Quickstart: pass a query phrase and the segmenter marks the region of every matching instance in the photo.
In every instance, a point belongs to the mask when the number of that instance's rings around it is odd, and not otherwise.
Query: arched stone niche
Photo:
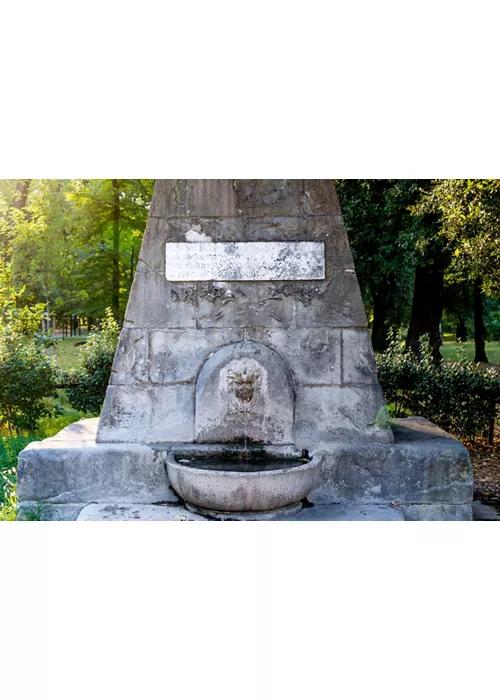
[[[245,341],[225,346],[209,356],[199,373],[196,385],[195,414],[195,441],[199,443],[245,443],[288,444],[293,442],[294,392],[290,375],[280,355],[275,351],[261,344]]]

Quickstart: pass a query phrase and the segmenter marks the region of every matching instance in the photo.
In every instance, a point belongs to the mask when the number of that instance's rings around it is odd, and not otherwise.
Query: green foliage
[[[0,521],[12,521],[16,519],[16,486],[17,464],[18,454],[31,442],[37,438],[30,435],[16,436],[8,436],[0,437]]]
[[[38,521],[49,520],[49,509],[45,503],[37,503],[30,507],[23,507],[17,510],[15,517],[15,519],[25,521]]]
[[[110,310],[108,309],[101,329],[90,334],[87,342],[80,352],[80,365],[68,373],[67,386],[67,396],[72,406],[78,410],[96,414],[100,412],[108,384],[119,335],[119,327]]]
[[[433,186],[416,206],[413,211],[417,214],[433,214],[439,216],[440,226],[440,234],[446,241],[452,251],[452,258],[448,275],[458,281],[482,279],[485,292],[492,294],[500,292],[500,179],[448,179],[433,181]]]
[[[471,362],[466,361],[464,352],[459,351],[456,361],[444,363],[437,367],[433,364],[432,356],[425,338],[421,338],[421,350],[420,359],[413,353],[404,349],[404,345],[393,336],[388,349],[378,357],[378,367],[379,379],[387,402],[393,405],[395,416],[413,415],[421,416],[430,420],[446,430],[462,438],[472,438],[486,430],[491,420],[496,420],[500,403],[500,377],[492,368],[484,369]]]
[[[61,392],[63,396],[58,398],[54,401],[55,407],[55,415],[51,415],[40,419],[37,424],[36,435],[36,439],[42,440],[54,435],[72,423],[76,422],[84,418],[92,418],[93,414],[76,410],[65,405],[65,392]]]
[[[51,404],[44,399],[55,394],[56,386],[56,370],[42,347],[31,342],[13,344],[5,343],[0,337],[0,424],[5,424],[10,431],[34,430],[40,417],[50,415],[52,411]]]
[[[32,303],[42,302],[50,305],[50,312],[60,316],[75,315],[100,318],[111,304],[114,293],[119,295],[120,307],[123,312],[132,281],[153,192],[154,180],[119,180],[119,207],[118,220],[114,221],[112,180],[96,179],[89,180],[76,179],[72,180],[30,180],[27,204],[21,210],[11,206],[18,181],[0,180],[0,255],[7,252],[11,258],[15,282],[25,285],[28,300]],[[113,280],[113,267],[118,262],[118,280]]]
[[[35,438],[24,436],[6,436],[0,439],[0,520],[5,519],[14,519],[15,515],[15,488],[16,480],[17,460],[18,454]],[[13,517],[8,516],[13,510]],[[2,510],[4,511],[2,518]]]
[[[24,290],[17,291],[13,285],[10,267],[0,261],[0,426],[5,425],[10,432],[35,429],[37,421],[42,416],[50,415],[52,408],[45,398],[55,395],[57,376],[55,367],[46,354],[46,347],[52,341],[46,336],[37,332],[43,313],[43,305],[20,307],[19,302]]]
[[[386,346],[387,331],[392,327],[399,327],[408,321],[411,304],[415,267],[420,256],[419,241],[429,236],[430,217],[413,215],[410,208],[419,200],[423,189],[429,186],[430,180],[373,180],[335,180],[336,187],[356,266],[356,270],[365,302],[373,316],[372,340],[376,349],[381,349]]]
[[[493,299],[489,297],[484,298],[485,314],[484,319],[487,331],[487,339],[494,341],[500,341],[500,304],[498,299]]]

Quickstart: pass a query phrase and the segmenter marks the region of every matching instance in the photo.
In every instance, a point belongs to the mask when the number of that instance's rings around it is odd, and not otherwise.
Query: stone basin
[[[250,453],[248,459],[242,459],[238,454],[224,453],[220,455],[202,449],[198,452],[192,451],[186,454],[172,450],[167,454],[167,471],[172,487],[181,498],[189,504],[204,510],[222,512],[235,513],[275,511],[299,503],[313,490],[319,480],[321,457],[308,458],[262,451],[257,454]]]

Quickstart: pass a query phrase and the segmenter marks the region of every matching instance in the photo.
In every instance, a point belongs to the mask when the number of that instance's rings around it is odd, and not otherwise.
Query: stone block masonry
[[[235,343],[254,342],[280,354],[291,380],[293,400],[288,406],[289,396],[277,389],[268,396],[278,414],[292,413],[291,427],[286,436],[308,450],[317,442],[346,439],[392,442],[392,432],[379,420],[384,402],[377,380],[374,357],[367,329],[367,320],[333,183],[319,180],[159,180],[156,187],[123,328],[97,436],[99,443],[184,441],[197,440],[196,411],[193,405],[197,380],[209,355]],[[256,428],[256,435],[266,434]]]

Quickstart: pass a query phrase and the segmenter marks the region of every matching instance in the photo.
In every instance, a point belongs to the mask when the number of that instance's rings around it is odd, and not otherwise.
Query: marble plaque
[[[166,244],[166,280],[178,282],[193,281],[274,281],[310,280],[323,280],[325,276],[325,251],[323,242],[181,242]]]

